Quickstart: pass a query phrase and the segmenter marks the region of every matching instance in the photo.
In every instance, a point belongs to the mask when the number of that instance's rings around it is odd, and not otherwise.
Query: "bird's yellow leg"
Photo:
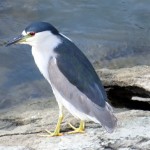
[[[75,130],[67,133],[71,134],[80,133],[84,133],[85,127],[85,123],[82,119],[80,122],[79,128],[75,128],[72,124],[69,123],[69,126],[73,129]]]
[[[57,136],[61,136],[62,134],[61,132],[60,134],[61,124],[62,122],[64,117],[62,109],[62,105],[59,103],[58,102],[59,108],[59,116],[57,124],[55,128],[54,132],[51,132],[47,130],[44,130],[49,134],[47,135],[39,135],[41,136],[48,137]]]
[[[56,126],[54,132],[51,132],[47,130],[45,130],[49,135],[47,136],[61,136],[62,134],[61,132],[60,134],[61,124],[64,117],[63,114],[61,117],[60,115]]]

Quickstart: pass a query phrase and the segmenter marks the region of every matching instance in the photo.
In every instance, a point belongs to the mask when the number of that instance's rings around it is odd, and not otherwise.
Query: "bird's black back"
[[[71,83],[75,86],[83,93],[92,101],[96,104],[102,107],[106,106],[105,105],[105,102],[107,99],[106,93],[103,86],[102,85],[100,80],[93,67],[89,61],[85,56],[74,43],[65,38],[60,35],[60,37],[63,42],[59,46],[55,48],[55,52],[58,54],[57,59],[57,64],[60,70],[69,81]]]

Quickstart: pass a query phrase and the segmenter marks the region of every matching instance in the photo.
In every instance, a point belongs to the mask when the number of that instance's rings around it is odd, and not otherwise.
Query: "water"
[[[71,38],[85,54],[96,67],[107,68],[112,68],[131,67],[137,65],[150,65],[150,12],[150,1],[144,0],[107,0],[92,0],[88,1],[84,0],[80,1],[70,0],[64,0],[60,1],[56,0],[29,0],[23,1],[15,0],[11,1],[7,0],[1,0],[0,5],[0,109],[10,107],[30,99],[44,97],[50,97],[52,94],[51,90],[47,82],[43,78],[36,67],[32,58],[30,48],[29,46],[23,46],[19,45],[10,47],[5,47],[3,46],[6,41],[13,38],[21,33],[24,28],[30,23],[38,20],[50,22],[60,30],[64,34]]]

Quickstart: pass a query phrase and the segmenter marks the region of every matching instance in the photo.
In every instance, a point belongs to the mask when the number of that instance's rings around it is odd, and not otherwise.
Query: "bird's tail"
[[[96,106],[97,107],[93,109],[92,114],[93,117],[91,119],[95,122],[99,123],[100,124],[105,128],[107,132],[112,133],[117,125],[117,118],[114,116],[113,111],[111,106],[106,102],[106,104],[104,108],[103,108]]]

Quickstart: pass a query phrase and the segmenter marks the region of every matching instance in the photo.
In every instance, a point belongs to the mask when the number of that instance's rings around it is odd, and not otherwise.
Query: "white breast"
[[[42,32],[39,37],[37,37],[36,41],[32,47],[32,54],[34,58],[36,64],[40,71],[46,79],[50,82],[49,79],[48,71],[48,67],[49,59],[52,57],[56,57],[56,52],[55,54],[54,50],[61,42],[61,40],[56,36],[49,32],[45,31],[43,34],[42,36]]]

